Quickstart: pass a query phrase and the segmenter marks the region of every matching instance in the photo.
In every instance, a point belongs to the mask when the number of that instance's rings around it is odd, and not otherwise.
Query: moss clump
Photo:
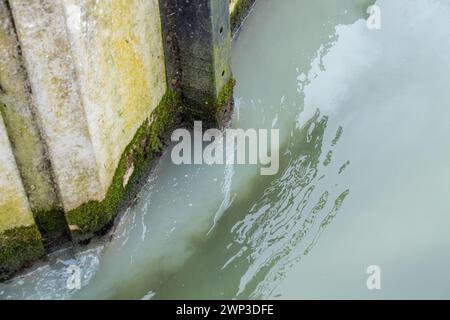
[[[234,78],[230,78],[224,86],[218,97],[216,105],[218,109],[217,111],[219,111],[225,106],[231,102],[233,98],[234,87],[236,83],[235,79]]]
[[[228,120],[232,110],[233,102],[233,92],[236,81],[231,77],[225,84],[216,99],[207,98],[203,99],[205,101],[203,105],[197,105],[199,104],[183,98],[183,119],[187,126],[192,126],[195,121],[202,121],[203,128],[220,128]]]
[[[217,99],[216,104],[216,116],[219,127],[230,119],[232,111],[233,105],[233,101],[234,87],[236,83],[235,79],[231,77],[224,86]]]
[[[13,275],[13,273],[21,268],[38,259],[44,255],[44,249],[42,243],[40,234],[36,226],[32,225],[33,226],[19,227],[0,233],[0,281],[4,281]]]
[[[249,12],[256,0],[238,0],[235,6],[233,11],[231,12],[230,17],[231,29],[232,33],[235,33],[244,19],[248,14]]]
[[[54,249],[70,240],[67,224],[64,213],[63,209],[53,209],[51,210],[45,210],[37,211],[33,212],[35,222],[42,236],[44,243],[45,248],[49,251],[51,251]]]
[[[92,237],[95,233],[100,231],[111,222],[118,210],[121,203],[132,187],[133,183],[140,174],[147,164],[159,154],[163,145],[163,139],[165,135],[175,124],[178,118],[177,114],[179,110],[179,97],[173,92],[168,90],[158,106],[138,130],[132,140],[126,148],[119,163],[111,184],[103,201],[92,201],[83,205],[65,214],[73,238],[80,241]],[[130,168],[134,168],[133,172],[128,183],[124,186],[124,176]]]

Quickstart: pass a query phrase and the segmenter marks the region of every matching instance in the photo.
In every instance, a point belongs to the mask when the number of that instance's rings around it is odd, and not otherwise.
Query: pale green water
[[[55,255],[50,262],[0,287],[0,298],[189,298],[450,298],[450,168],[450,1],[424,0],[377,0],[382,10],[382,30],[368,30],[365,25],[366,7],[374,1],[354,0],[260,0],[233,46],[233,67],[237,85],[235,95],[237,105],[232,127],[253,128],[280,128],[282,146],[280,172],[277,176],[262,177],[255,166],[174,166],[167,151],[137,200],[108,240],[104,239],[78,251]],[[77,291],[66,289],[67,265],[79,264],[83,275],[83,288]],[[366,268],[370,265],[380,265],[382,289],[377,292],[366,289]]]

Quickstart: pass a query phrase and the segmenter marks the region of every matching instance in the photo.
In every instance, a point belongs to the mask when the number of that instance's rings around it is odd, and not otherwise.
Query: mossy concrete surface
[[[61,242],[61,238],[66,236],[66,230],[64,219],[52,175],[51,166],[35,115],[31,92],[28,82],[26,71],[24,67],[20,49],[11,14],[5,0],[0,0],[0,41],[0,113],[2,114],[18,168],[29,202],[32,211],[37,221],[38,227],[48,245],[57,242]],[[50,222],[49,216],[54,218]]]
[[[168,68],[168,76],[170,83],[180,94],[184,105],[183,118],[188,124],[192,125],[194,120],[203,121],[204,127],[220,127],[216,117],[217,100],[224,87],[231,78],[231,42],[228,0],[199,0],[193,3],[182,0],[161,0],[161,10],[163,19],[164,33]]]
[[[183,0],[123,0],[105,1],[83,0],[0,0],[0,193],[0,280],[43,254],[43,242],[48,250],[49,242],[62,242],[69,233],[73,241],[82,242],[105,231],[126,201],[132,197],[149,164],[158,156],[170,131],[179,122],[192,126],[194,120],[204,120],[204,127],[219,127],[228,119],[232,108],[234,82],[231,71],[231,44],[229,0],[202,0],[187,2]],[[163,42],[175,44],[176,63],[168,66]],[[171,15],[172,24],[162,32],[161,13],[164,19]],[[161,9],[160,2],[170,5]]]
[[[10,144],[2,118],[0,116],[0,232],[11,229],[16,227],[33,225],[34,221],[22,183],[15,161]]]
[[[199,105],[198,101],[189,99],[187,97],[183,97],[182,102],[182,112],[183,120],[187,127],[191,127],[195,121],[202,121],[203,127],[204,129],[213,128],[223,128],[229,121],[233,110],[234,104],[233,95],[235,83],[235,79],[231,77],[224,85],[217,98],[211,98],[203,102],[203,105]]]
[[[230,14],[231,28],[232,34],[235,34],[238,29],[245,18],[246,17],[256,1],[257,0],[230,0]]]
[[[16,158],[30,202],[32,209],[41,210],[50,210],[59,205],[54,188],[51,181],[49,164],[45,157],[45,152],[35,120],[32,113],[33,103],[28,85],[26,72],[22,64],[19,47],[10,16],[5,0],[0,0],[0,19],[3,23],[0,27],[0,85],[2,89],[0,93],[0,111],[3,116],[13,147]]]
[[[33,216],[23,187],[3,121],[0,115],[0,279],[4,278],[27,263],[41,256],[43,252],[43,247],[40,234],[34,222]]]
[[[40,233],[35,225],[27,226],[18,227],[1,232],[0,233],[0,281],[6,280],[14,274],[18,270],[29,265],[30,264],[43,256],[44,252],[44,248],[41,241]]]
[[[8,0],[14,21],[33,96],[35,110],[46,145],[48,149],[48,154],[58,188],[60,198],[64,209],[69,210],[93,199],[101,199],[103,195],[99,177],[97,164],[88,124],[80,95],[80,87],[77,78],[76,62],[67,30],[63,1],[43,0]]]
[[[112,181],[122,154],[143,122],[158,105],[167,89],[160,15],[158,0],[123,0],[105,1],[63,0],[65,20],[71,45],[71,49],[76,65],[80,94],[84,108],[97,164],[97,168],[102,190],[101,198],[104,197]]]
[[[103,201],[92,201],[83,205],[76,209],[68,212],[66,215],[73,238],[77,241],[81,241],[90,238],[97,233],[101,233],[104,228],[108,226],[116,214],[121,203],[126,199],[137,180],[147,165],[160,153],[164,143],[164,138],[171,129],[173,129],[178,120],[178,116],[181,110],[179,97],[173,91],[167,91],[157,108],[153,112],[149,118],[145,121],[137,131],[134,137],[125,150],[122,156],[112,182]]]

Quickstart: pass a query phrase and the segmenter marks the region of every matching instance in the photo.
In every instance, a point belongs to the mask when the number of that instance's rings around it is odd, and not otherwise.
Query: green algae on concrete
[[[212,1],[211,4],[212,46],[212,52],[214,64],[214,75],[213,82],[215,89],[216,97],[219,95],[225,85],[232,76],[231,67],[231,40],[230,19],[229,6],[228,1]]]
[[[33,110],[39,120],[39,126],[47,149],[58,192],[59,198],[65,210],[70,210],[90,200],[103,198],[102,189],[98,173],[98,168],[88,124],[87,118],[80,94],[80,87],[78,82],[75,56],[67,30],[67,23],[62,1],[40,0],[8,0],[11,10],[23,58],[32,92],[34,105]]]
[[[112,181],[122,154],[134,136],[138,128],[158,105],[167,89],[165,73],[165,68],[158,0],[125,0],[103,1],[65,0],[63,4],[67,29],[76,66],[80,92],[97,164],[97,169],[102,190],[100,200],[103,199]]]
[[[231,42],[228,0],[198,0],[195,4],[181,0],[161,1],[161,10],[167,58],[167,76],[171,85],[179,92],[183,103],[183,120],[191,126],[194,120],[203,122],[204,127],[221,127],[217,110],[217,98],[231,77]]]
[[[195,121],[203,121],[203,128],[221,128],[227,123],[230,118],[233,107],[233,94],[235,83],[235,79],[231,77],[225,84],[216,99],[205,100],[203,105],[199,106],[197,102],[189,100],[184,97],[182,101],[182,112],[183,120],[188,126],[192,126]]]
[[[231,30],[233,34],[238,30],[242,22],[248,14],[250,10],[254,4],[256,0],[231,0],[230,5],[230,14],[231,26]]]
[[[33,216],[22,183],[15,161],[9,140],[7,134],[1,114],[0,116],[0,279],[4,279],[23,266],[27,263],[40,257],[43,253],[43,247],[40,234],[34,222]]]
[[[34,221],[18,170],[15,161],[9,140],[6,131],[2,117],[0,115],[0,232],[17,227],[24,226],[28,226],[34,224]]]
[[[44,253],[44,248],[41,241],[41,236],[38,229],[34,224],[30,226],[26,226],[18,227],[1,232],[0,233],[0,281],[3,281],[9,278],[17,271],[42,257]]]
[[[77,241],[81,241],[92,237],[110,224],[118,210],[121,203],[132,189],[133,185],[149,162],[153,159],[160,153],[163,146],[163,140],[169,130],[174,127],[177,121],[180,109],[178,96],[171,91],[167,91],[157,108],[153,112],[151,116],[146,120],[138,130],[130,143],[126,148],[122,156],[112,182],[103,201],[92,201],[82,205],[74,210],[69,211],[66,216],[73,238]]]
[[[33,215],[37,226],[42,236],[44,245],[48,253],[49,252],[53,251],[70,242],[70,236],[68,227],[63,208],[56,208],[54,209],[37,211],[33,211]]]
[[[48,0],[10,0],[21,51],[9,57],[16,57],[17,68],[23,63],[26,67],[14,85],[23,91],[3,99],[2,115],[7,119],[8,135],[22,142],[22,146],[42,146],[42,158],[48,157],[48,166],[42,165],[54,179],[58,192],[54,202],[48,201],[46,209],[33,208],[41,233],[53,236],[53,231],[66,225],[75,241],[82,241],[102,232],[112,222],[124,199],[129,197],[147,165],[160,153],[165,135],[178,120],[180,113],[189,109],[181,107],[181,96],[166,89],[164,58],[157,0],[142,1],[88,2],[77,0],[67,0],[61,3]],[[203,79],[195,89],[200,92],[209,87],[200,116],[197,108],[190,114],[195,121],[204,119],[212,126],[217,126],[232,107],[232,92],[234,81],[231,77],[229,19],[227,2],[221,1],[219,5],[215,4],[211,9],[217,16],[212,21],[215,36],[205,33],[200,37],[208,46],[208,58]],[[9,207],[15,205],[13,193],[3,192],[8,201],[0,212],[0,233],[7,235],[2,240],[2,257],[6,270],[18,268],[41,252],[34,244],[38,242],[42,248],[39,231],[36,239],[31,236],[29,244],[36,250],[11,246],[9,241],[19,237],[19,228],[36,228],[24,191],[19,195],[26,200],[22,209],[27,220],[18,224],[18,210]],[[23,110],[29,110],[29,120],[12,107],[21,93],[24,98]],[[5,97],[13,91],[11,83],[6,82],[0,86],[0,93]],[[35,140],[24,138],[30,133],[29,128],[36,128]],[[58,204],[58,196],[66,212],[63,216]],[[196,58],[201,62],[201,44]],[[198,75],[191,69],[191,80]],[[24,84],[28,79],[31,85],[29,89]],[[17,256],[19,251],[27,257]],[[48,184],[53,187],[51,177]],[[211,21],[206,15],[204,21]],[[7,67],[15,66],[7,62]]]
[[[220,108],[217,110],[220,110],[225,106],[230,103],[233,99],[234,87],[236,83],[236,81],[232,76],[226,83],[223,87],[222,90],[219,94],[216,103],[217,108]]]
[[[4,0],[0,0],[0,19],[3,23],[0,27],[0,85],[3,89],[0,93],[0,112],[2,113],[15,156],[30,202],[32,209],[44,210],[53,208],[58,203],[52,185],[48,165],[44,153],[38,130],[31,111],[32,103],[29,89],[27,85],[26,73],[22,64],[19,47],[10,16]]]
[[[58,198],[52,175],[50,162],[46,154],[45,146],[33,111],[34,107],[26,73],[23,63],[19,44],[14,28],[11,14],[5,0],[0,0],[0,19],[3,23],[0,27],[0,88],[0,112],[3,118],[24,187],[39,229],[47,244],[58,242],[66,235],[66,228],[65,223],[55,223],[64,218]],[[52,222],[41,224],[41,222],[48,221],[49,214],[56,219]]]

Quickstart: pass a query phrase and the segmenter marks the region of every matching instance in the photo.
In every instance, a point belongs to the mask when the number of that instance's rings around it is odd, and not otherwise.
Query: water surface
[[[175,166],[170,162],[170,149],[163,156],[146,185],[110,236],[82,248],[53,255],[46,263],[0,287],[0,298],[113,298],[117,299],[280,298],[450,298],[450,211],[450,107],[450,2],[434,0],[376,0],[381,9],[381,30],[368,30],[366,8],[375,1],[353,0],[259,0],[235,41],[233,51],[233,69],[237,84],[235,92],[236,109],[231,126],[237,128],[280,128],[280,170],[276,176],[259,176],[259,167],[238,165],[216,166]],[[83,277],[81,290],[67,290],[67,268],[71,265],[80,265]],[[368,265],[378,265],[381,269],[382,290],[369,291],[366,286]]]

